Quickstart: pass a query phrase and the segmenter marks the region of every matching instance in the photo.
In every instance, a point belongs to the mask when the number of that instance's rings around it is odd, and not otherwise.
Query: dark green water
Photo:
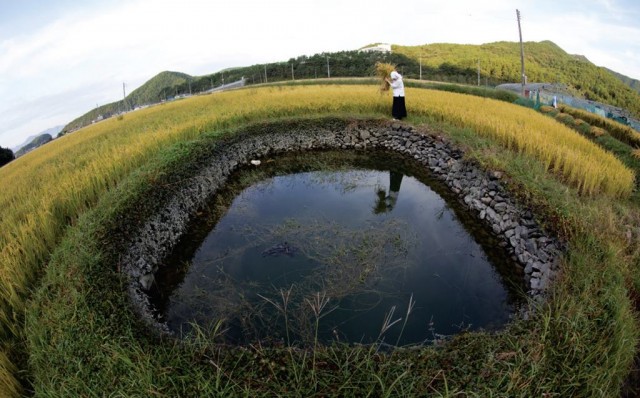
[[[395,345],[428,343],[444,335],[452,335],[464,330],[497,329],[506,323],[518,302],[517,290],[522,276],[498,271],[513,268],[502,249],[452,201],[450,205],[435,191],[443,189],[414,165],[395,159],[388,154],[372,156],[310,153],[281,159],[236,174],[226,191],[218,196],[207,212],[203,212],[168,264],[158,275],[154,302],[172,330],[189,332],[191,322],[209,327],[220,320],[220,340],[241,345],[253,342],[311,343],[317,335],[321,342],[333,341],[371,343],[377,341]]]

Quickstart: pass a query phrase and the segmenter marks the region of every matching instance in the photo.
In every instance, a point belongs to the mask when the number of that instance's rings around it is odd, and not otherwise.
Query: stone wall
[[[285,152],[318,149],[339,149],[364,151],[372,148],[394,151],[414,159],[430,170],[433,175],[444,182],[466,207],[496,235],[515,263],[523,268],[529,295],[536,300],[542,300],[546,289],[557,274],[562,245],[538,226],[531,212],[519,207],[502,184],[500,172],[484,171],[472,162],[463,159],[463,152],[442,138],[421,132],[412,127],[399,123],[385,125],[362,123],[339,129],[319,126],[309,129],[285,129],[278,125],[254,134],[239,134],[221,143],[207,164],[201,166],[196,174],[176,187],[168,204],[143,224],[121,259],[124,271],[130,276],[129,290],[133,303],[142,316],[159,331],[167,332],[166,325],[159,324],[152,315],[152,309],[146,292],[153,283],[155,273],[186,230],[190,217],[223,187],[231,172],[253,160]]]

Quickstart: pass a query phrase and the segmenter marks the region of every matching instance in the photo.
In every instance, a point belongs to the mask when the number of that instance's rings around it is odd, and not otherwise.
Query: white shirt
[[[390,85],[393,91],[393,96],[396,97],[403,97],[405,96],[403,80],[402,79],[402,75],[395,71],[392,71],[390,75],[391,81]]]

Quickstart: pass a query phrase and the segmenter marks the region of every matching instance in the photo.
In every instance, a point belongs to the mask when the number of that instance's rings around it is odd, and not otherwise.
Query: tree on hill
[[[6,164],[15,159],[15,155],[11,149],[7,148],[0,147],[0,167],[4,166]]]

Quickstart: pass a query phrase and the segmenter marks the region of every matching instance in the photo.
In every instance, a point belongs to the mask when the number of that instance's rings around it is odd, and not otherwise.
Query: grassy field
[[[292,119],[321,123],[322,117],[381,119],[389,116],[391,97],[380,95],[374,85],[321,85],[254,88],[187,99],[127,114],[123,120],[109,119],[61,138],[1,168],[0,179],[7,188],[0,193],[3,212],[0,224],[0,276],[0,320],[3,346],[0,355],[0,390],[15,396],[33,389],[37,395],[191,396],[211,394],[262,395],[361,395],[390,396],[428,394],[447,396],[459,392],[480,396],[539,396],[545,393],[561,396],[617,395],[632,364],[638,337],[633,300],[640,284],[638,243],[639,205],[628,199],[634,188],[634,173],[611,154],[560,123],[528,109],[489,99],[415,88],[406,89],[410,123],[434,129],[466,148],[468,155],[487,167],[505,171],[522,202],[537,210],[542,222],[570,240],[570,250],[563,262],[563,276],[533,319],[516,321],[504,332],[494,336],[481,333],[465,334],[443,346],[383,354],[370,347],[331,346],[309,351],[286,347],[231,349],[211,343],[211,331],[203,331],[185,344],[149,337],[130,309],[117,268],[118,258],[107,243],[122,214],[145,214],[145,200],[188,170],[191,160],[207,154],[221,138],[248,124],[269,121],[275,127]]]

